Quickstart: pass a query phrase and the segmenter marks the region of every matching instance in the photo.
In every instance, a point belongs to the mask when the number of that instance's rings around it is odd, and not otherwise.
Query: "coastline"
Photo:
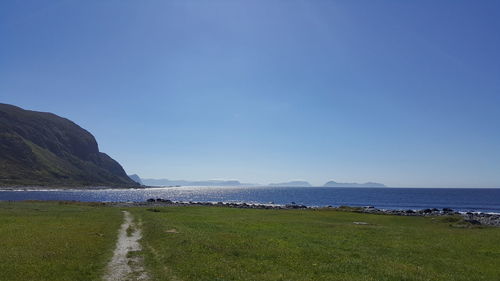
[[[70,200],[21,200],[21,202],[58,202],[61,204],[88,204],[112,207],[127,208],[134,207],[151,208],[154,212],[156,207],[190,207],[194,206],[217,207],[248,209],[279,210],[328,210],[369,214],[376,215],[410,216],[415,217],[449,217],[451,222],[460,222],[464,228],[478,226],[483,226],[500,227],[500,213],[470,212],[461,212],[446,208],[441,209],[433,208],[429,208],[417,210],[407,209],[381,209],[370,206],[359,207],[353,206],[328,206],[324,207],[314,206],[308,206],[300,204],[264,204],[224,202],[197,202],[191,201],[187,202],[181,201],[173,201],[168,199],[156,198],[151,198],[142,202],[93,202]],[[0,200],[0,202],[16,202],[11,200]]]
[[[0,191],[68,191],[75,190],[73,191],[98,190],[105,190],[109,189],[116,190],[130,190],[137,189],[141,190],[147,188],[156,188],[149,186],[132,186],[128,187],[122,186],[56,186],[50,185],[52,186],[0,186]]]
[[[367,188],[363,189],[353,188],[287,188],[257,187],[243,188],[221,187],[193,187],[189,186],[175,187],[160,187],[138,186],[126,188],[121,186],[0,186],[0,200],[11,200],[15,201],[32,200],[99,202],[142,202],[152,198],[166,198],[178,202],[207,202],[214,204],[219,202],[254,205],[281,206],[298,204],[313,208],[319,208],[331,206],[353,206],[358,207],[375,206],[366,212],[393,212],[399,215],[410,215],[425,210],[432,215],[438,209],[449,208],[462,213],[468,212],[473,213],[500,214],[500,207],[496,199],[500,194],[500,189],[452,189],[448,190],[442,189],[429,190],[425,189],[389,188]]]
[[[428,190],[432,189],[447,190],[464,189],[462,190],[472,189],[481,190],[500,189],[500,187],[422,187],[400,186],[370,187],[360,187],[340,186],[336,187],[318,186],[283,186],[261,185],[237,185],[233,186],[229,185],[167,185],[163,186],[133,185],[128,186],[126,185],[81,185],[76,184],[58,185],[51,184],[49,185],[18,185],[0,184],[0,191],[4,190],[13,191],[21,191],[56,190],[90,190],[113,189],[118,190],[141,189],[181,188],[279,188],[310,188],[333,189],[331,190],[340,189],[362,190],[369,189],[413,189]]]
[[[298,204],[288,204],[284,205],[274,204],[254,204],[242,203],[220,202],[193,202],[173,201],[166,199],[156,198],[151,198],[144,202],[102,202],[108,206],[131,207],[157,207],[180,206],[197,206],[222,207],[252,209],[281,210],[306,209],[313,210],[329,209],[331,210],[353,212],[380,215],[410,216],[429,217],[441,217],[446,216],[450,217],[457,216],[461,216],[465,224],[470,226],[477,225],[500,227],[500,213],[468,212],[461,212],[455,211],[449,208],[437,209],[438,208],[416,210],[406,209],[408,210],[395,209],[391,210],[379,209],[372,206],[360,207],[344,206],[332,207],[334,206],[320,207],[315,207]]]

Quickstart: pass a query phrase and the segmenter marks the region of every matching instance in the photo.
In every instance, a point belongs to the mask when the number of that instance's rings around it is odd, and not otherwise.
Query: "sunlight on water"
[[[384,209],[400,209],[451,208],[462,211],[500,212],[500,189],[457,189],[429,188],[425,189],[409,188],[351,188],[295,187],[198,187],[188,186],[184,187],[167,187],[136,189],[105,189],[85,190],[81,189],[65,190],[58,190],[50,189],[33,191],[21,190],[0,191],[0,200],[66,200],[112,202],[143,202],[150,198],[159,198],[187,202],[238,202],[271,204],[289,204],[293,202],[310,206],[338,206],[342,205],[357,206],[373,206]]]

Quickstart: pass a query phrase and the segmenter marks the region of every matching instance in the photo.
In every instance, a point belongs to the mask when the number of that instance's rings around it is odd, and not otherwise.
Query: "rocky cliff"
[[[139,185],[128,177],[120,164],[104,153],[99,152],[98,145],[95,139],[90,133],[71,121],[51,113],[31,111],[14,106],[0,103],[0,185],[5,186],[13,185],[72,186],[135,186]]]

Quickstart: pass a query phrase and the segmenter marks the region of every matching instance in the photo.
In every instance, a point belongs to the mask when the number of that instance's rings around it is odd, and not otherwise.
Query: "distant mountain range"
[[[148,186],[263,186],[262,184],[242,183],[236,180],[217,180],[195,181],[180,180],[158,179],[144,179],[135,174],[128,176],[136,182]],[[385,187],[385,185],[378,183],[371,182],[363,183],[338,183],[334,181],[329,181],[322,186],[327,187]],[[306,181],[288,181],[290,182],[275,183],[271,183],[266,186],[279,187],[312,187],[313,185]]]
[[[270,183],[269,186],[284,187],[310,187],[312,186],[309,182],[305,181],[289,181],[291,182],[275,183]]]
[[[232,180],[218,180],[196,181],[179,180],[159,179],[145,179],[137,177],[138,178],[132,177],[138,175],[131,175],[130,177],[135,181],[147,186],[236,186],[245,185],[238,181]]]
[[[93,135],[68,119],[63,118],[51,113],[39,112],[27,110],[11,105],[0,103],[0,186],[110,186],[131,187],[139,185],[128,177],[121,165],[106,154],[99,151],[97,142]]]
[[[322,186],[327,187],[386,187],[384,184],[372,182],[362,183],[340,183],[333,181],[329,181]]]

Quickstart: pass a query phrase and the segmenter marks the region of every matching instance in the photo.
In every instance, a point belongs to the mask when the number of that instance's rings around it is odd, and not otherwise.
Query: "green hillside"
[[[0,185],[7,186],[18,185],[83,186],[97,185],[116,186],[136,186],[137,184],[128,178],[121,165],[104,153],[99,152],[98,145],[94,137],[88,132],[69,120],[50,113],[38,112],[26,110],[7,104],[0,104]]]

